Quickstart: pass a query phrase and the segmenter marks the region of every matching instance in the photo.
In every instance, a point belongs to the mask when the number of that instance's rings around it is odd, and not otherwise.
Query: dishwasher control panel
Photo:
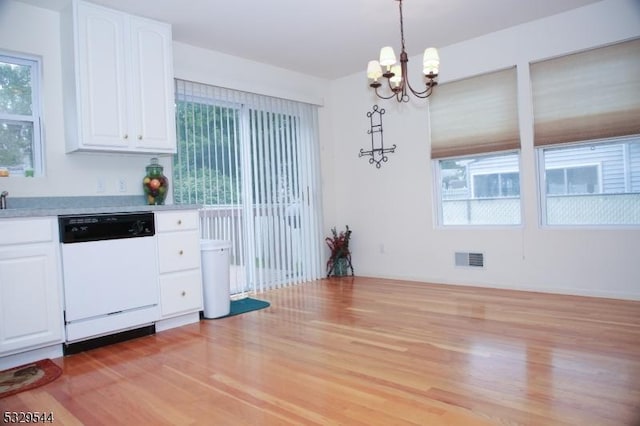
[[[154,214],[151,212],[143,212],[141,213],[117,213],[82,215],[67,215],[58,217],[60,236],[61,243],[74,243],[127,238],[147,237],[155,235],[155,229]]]

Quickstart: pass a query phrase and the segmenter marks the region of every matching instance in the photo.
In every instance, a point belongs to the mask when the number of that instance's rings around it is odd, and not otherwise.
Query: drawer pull
[[[138,135],[138,140],[142,140],[143,138],[143,136],[142,135]]]
[[[184,297],[185,295],[186,297],[186,291],[182,291],[181,295]]]
[[[183,249],[182,251],[181,249],[179,252],[179,255],[183,255],[184,253]]]
[[[178,220],[177,223],[178,225],[182,225],[182,220]]]

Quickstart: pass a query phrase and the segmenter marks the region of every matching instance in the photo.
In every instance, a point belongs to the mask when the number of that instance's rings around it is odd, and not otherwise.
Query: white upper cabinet
[[[162,153],[176,153],[172,44],[171,26],[167,24],[127,14],[81,1],[73,1],[68,9],[62,13],[62,26],[63,74],[67,139],[67,152],[84,151]]]

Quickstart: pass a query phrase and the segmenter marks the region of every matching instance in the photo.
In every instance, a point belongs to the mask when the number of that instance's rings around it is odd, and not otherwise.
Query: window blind
[[[516,67],[511,68],[439,85],[430,100],[431,158],[440,158],[510,150],[520,148],[517,106],[517,82]]]
[[[176,80],[178,152],[174,159],[174,199],[177,204],[204,203],[201,213],[202,238],[232,240],[232,293],[258,292],[320,278],[322,274],[319,161],[317,106],[180,80]]]
[[[640,134],[640,39],[629,41],[547,60],[531,64],[531,75],[533,99],[535,146],[599,139]]]

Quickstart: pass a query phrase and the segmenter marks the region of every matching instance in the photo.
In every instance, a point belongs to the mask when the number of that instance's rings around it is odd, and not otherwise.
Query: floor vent
[[[484,268],[484,253],[459,252],[455,252],[455,266],[460,267],[471,267]]]

